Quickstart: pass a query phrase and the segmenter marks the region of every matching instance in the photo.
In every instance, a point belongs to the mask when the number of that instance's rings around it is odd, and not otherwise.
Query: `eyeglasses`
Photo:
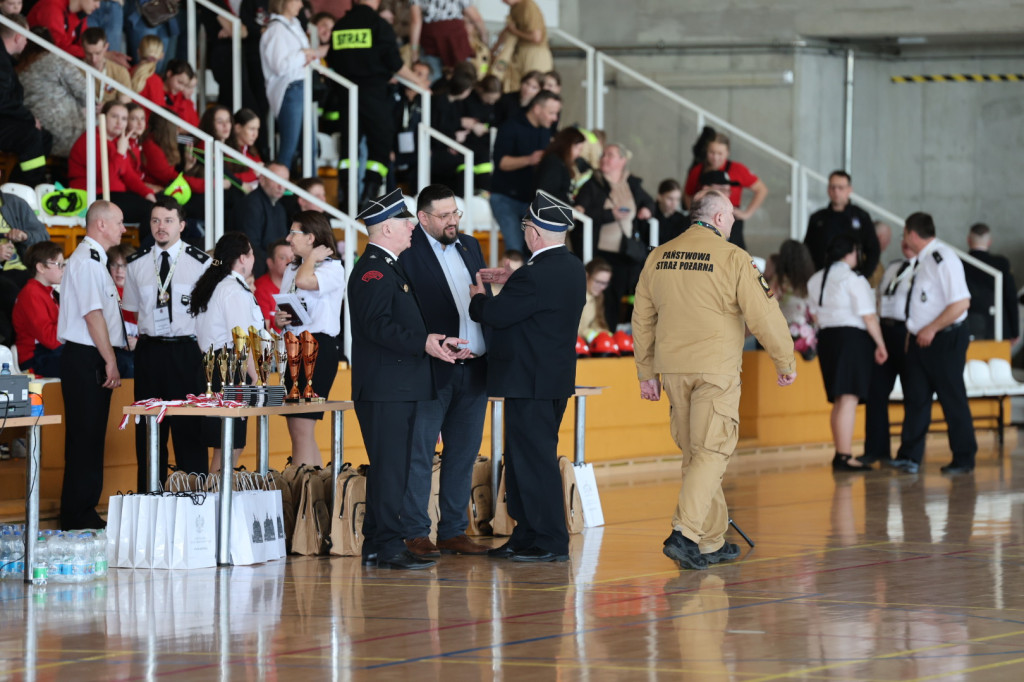
[[[525,232],[528,227],[533,227],[533,226],[529,219],[525,218],[521,220],[521,230]]]
[[[306,233],[300,230],[291,230],[287,233],[290,235],[302,235],[306,234]]]
[[[448,212],[440,215],[433,214],[424,210],[423,212],[442,221],[446,221],[453,217],[453,215],[456,219],[460,219],[465,213],[461,210],[456,209],[456,210],[452,212]]]
[[[65,261],[56,262],[58,261],[46,261],[45,264],[48,267],[56,267],[59,269],[64,269],[67,264]],[[124,264],[119,267],[126,267]]]

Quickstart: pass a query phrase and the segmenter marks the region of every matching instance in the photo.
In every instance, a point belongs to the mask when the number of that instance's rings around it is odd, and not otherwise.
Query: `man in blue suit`
[[[469,341],[466,346],[458,348],[454,364],[431,360],[438,399],[425,404],[427,408],[417,412],[415,434],[402,513],[405,541],[410,552],[419,557],[437,556],[441,553],[485,554],[488,548],[466,537],[468,503],[471,493],[472,473],[481,441],[487,402],[486,367],[486,344],[483,327],[469,317],[470,289],[478,271],[485,266],[481,249],[475,237],[459,233],[459,223],[462,213],[457,207],[453,190],[443,185],[435,184],[425,187],[419,194],[417,208],[419,227],[413,232],[410,248],[400,255],[399,261],[414,288],[427,329]],[[436,546],[429,538],[431,522],[428,514],[433,456],[440,432],[443,442],[440,473],[439,516]]]
[[[522,223],[526,245],[533,254],[528,263],[509,275],[498,297],[487,297],[482,280],[493,271],[478,274],[470,307],[471,318],[493,328],[488,355],[488,390],[491,395],[504,397],[506,452],[505,459],[508,512],[518,522],[508,543],[491,551],[492,555],[525,562],[567,561],[569,536],[564,519],[564,503],[557,457],[558,430],[569,398],[575,390],[577,327],[586,298],[586,277],[582,263],[565,248],[565,236],[573,221],[570,207],[539,191]]]

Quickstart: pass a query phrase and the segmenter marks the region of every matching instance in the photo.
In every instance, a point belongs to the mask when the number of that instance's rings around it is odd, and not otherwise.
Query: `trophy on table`
[[[269,329],[268,333],[272,340],[272,353],[275,369],[279,375],[279,385],[284,385],[285,375],[286,368],[282,367],[282,359],[286,357],[284,340],[283,336]]]
[[[229,352],[227,347],[225,346],[217,352],[217,362],[219,373],[221,380],[221,391],[223,394],[224,387],[229,385],[228,382],[228,378]]]
[[[228,369],[228,383],[222,392],[224,399],[242,402],[247,404],[251,402],[252,387],[246,385],[245,379],[247,370],[248,348],[247,349],[248,333],[240,327],[236,326],[232,330],[232,347],[227,361]]]
[[[292,331],[286,331],[284,335],[284,339],[288,369],[288,372],[291,379],[292,386],[287,396],[286,401],[291,402],[298,402],[302,399],[298,386],[298,377],[301,349],[301,345],[298,337]]]
[[[259,331],[255,326],[249,326],[247,336],[247,342],[249,353],[253,360],[254,366],[256,373],[256,386],[265,386],[265,378],[262,373],[263,355],[262,343],[260,338]]]
[[[302,332],[299,336],[299,340],[301,347],[301,354],[305,378],[305,388],[302,395],[302,399],[311,402],[316,401],[320,398],[314,391],[312,385],[312,379],[318,354],[319,344],[311,332],[307,331]]]
[[[203,356],[203,366],[207,382],[207,388],[204,396],[211,399],[214,395],[212,388],[212,382],[214,371],[215,361],[215,356],[212,343],[207,351]]]

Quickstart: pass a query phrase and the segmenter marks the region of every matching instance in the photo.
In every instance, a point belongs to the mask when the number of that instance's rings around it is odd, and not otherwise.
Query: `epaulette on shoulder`
[[[136,251],[126,259],[126,263],[129,264],[151,252],[152,248],[151,246],[143,248]]]
[[[942,255],[938,251],[934,251],[933,253],[933,257],[936,263],[939,264],[943,261],[943,259]]]
[[[186,253],[201,263],[205,263],[212,257],[204,251],[193,245],[188,245],[185,249]]]
[[[90,257],[94,260],[98,262],[102,263],[102,258],[99,252],[94,249],[90,249]]]

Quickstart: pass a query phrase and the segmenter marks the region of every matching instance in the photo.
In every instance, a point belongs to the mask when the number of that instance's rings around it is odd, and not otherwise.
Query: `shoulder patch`
[[[937,264],[942,262],[943,258],[941,254],[937,251],[933,252],[933,254],[934,259]]]
[[[140,249],[136,251],[125,260],[129,264],[151,252],[152,247],[145,247],[147,248]]]
[[[185,252],[196,260],[201,263],[205,263],[211,258],[210,255],[198,248],[192,245],[188,245],[185,249]]]
[[[768,298],[774,298],[774,293],[766,280],[762,274],[758,274],[758,281],[765,293]]]
[[[383,274],[379,271],[375,270],[370,270],[363,274],[361,278],[362,282],[370,282],[374,280],[379,280],[383,278]]]
[[[93,249],[90,249],[90,257],[94,260],[102,263],[102,259],[100,254],[97,250]]]

